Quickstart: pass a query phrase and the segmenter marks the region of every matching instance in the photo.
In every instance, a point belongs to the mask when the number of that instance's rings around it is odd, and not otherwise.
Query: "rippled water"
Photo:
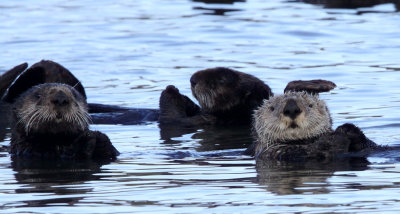
[[[42,59],[51,59],[67,67],[81,80],[87,91],[89,102],[113,104],[139,108],[158,108],[159,93],[169,84],[175,84],[183,94],[190,95],[189,76],[197,70],[218,66],[226,66],[255,75],[268,83],[276,94],[282,93],[287,82],[292,80],[321,78],[333,81],[339,86],[331,92],[320,95],[329,103],[335,126],[351,121],[361,127],[370,138],[380,145],[400,145],[400,64],[399,60],[400,42],[400,15],[391,3],[368,8],[348,9],[326,9],[322,6],[299,2],[251,0],[227,4],[208,4],[198,0],[96,1],[17,1],[5,0],[0,2],[0,72],[4,71],[22,62],[34,63]],[[8,128],[0,143],[0,212],[67,213],[129,213],[134,211],[183,213],[206,212],[220,213],[283,212],[398,212],[400,208],[400,153],[391,152],[362,159],[343,160],[335,163],[256,163],[251,157],[240,154],[251,141],[247,131],[231,129],[160,129],[156,122],[139,125],[92,125],[92,129],[96,129],[106,133],[122,154],[117,161],[109,164],[59,162],[61,163],[12,161],[7,151],[10,136]]]

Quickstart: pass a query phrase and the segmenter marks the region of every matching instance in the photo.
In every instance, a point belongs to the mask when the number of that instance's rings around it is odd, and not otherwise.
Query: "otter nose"
[[[191,86],[194,87],[197,83],[197,78],[194,76],[193,75],[190,79]]]
[[[284,108],[283,113],[284,115],[290,117],[291,119],[295,119],[302,111],[301,110],[297,104],[294,100],[289,100],[286,104]]]
[[[69,100],[67,95],[64,92],[60,91],[51,99],[53,100],[51,100],[54,105],[59,106],[64,106],[68,104],[69,104]]]

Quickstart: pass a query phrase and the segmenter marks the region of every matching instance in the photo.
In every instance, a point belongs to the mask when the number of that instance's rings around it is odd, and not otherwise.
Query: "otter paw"
[[[335,131],[336,134],[340,134],[349,139],[351,143],[350,143],[348,151],[351,152],[357,152],[362,150],[368,147],[373,147],[375,144],[365,136],[363,132],[356,126],[353,124],[346,123],[338,127]]]
[[[108,136],[101,132],[97,131],[91,131],[91,133],[96,142],[96,146],[93,153],[93,158],[98,159],[108,159],[115,160],[118,155],[120,154],[118,150],[113,146]]]
[[[298,161],[305,160],[307,156],[307,152],[302,148],[298,146],[285,145],[282,145],[278,146],[272,147],[266,150],[264,155],[270,159],[272,159],[282,161]]]
[[[354,140],[358,140],[365,141],[366,139],[366,138],[363,132],[356,126],[353,124],[347,123],[338,127],[335,131],[335,133],[347,135],[346,136],[349,138],[353,141]]]

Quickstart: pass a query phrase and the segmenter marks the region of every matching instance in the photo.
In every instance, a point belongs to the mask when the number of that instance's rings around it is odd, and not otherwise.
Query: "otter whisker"
[[[40,113],[40,111],[36,111],[30,118],[26,124],[25,126],[25,130],[27,134],[28,134],[32,127],[33,122],[35,121]]]
[[[81,82],[79,81],[73,86],[71,87],[75,89],[75,87],[79,85]]]

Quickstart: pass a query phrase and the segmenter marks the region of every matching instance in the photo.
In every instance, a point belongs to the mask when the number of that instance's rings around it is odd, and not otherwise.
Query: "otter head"
[[[238,71],[236,71],[226,68],[218,67],[199,71],[193,74],[190,80],[191,84],[191,88],[193,95],[198,101],[203,110],[210,112],[228,110],[239,103],[240,103],[241,99],[240,100],[241,93],[239,89],[240,76]]]
[[[17,99],[13,107],[14,121],[18,132],[28,136],[38,134],[76,134],[88,129],[89,120],[90,120],[87,110],[87,104],[84,97],[75,89],[68,85],[57,83],[47,83],[43,84],[37,85],[25,92]]]
[[[259,152],[273,144],[281,142],[296,140],[306,139],[318,136],[331,130],[332,122],[329,111],[324,101],[319,99],[318,95],[314,95],[304,92],[294,92],[290,91],[282,95],[273,97],[268,100],[264,101],[263,105],[256,110],[254,114],[254,130],[258,138],[258,147],[256,152]]]

